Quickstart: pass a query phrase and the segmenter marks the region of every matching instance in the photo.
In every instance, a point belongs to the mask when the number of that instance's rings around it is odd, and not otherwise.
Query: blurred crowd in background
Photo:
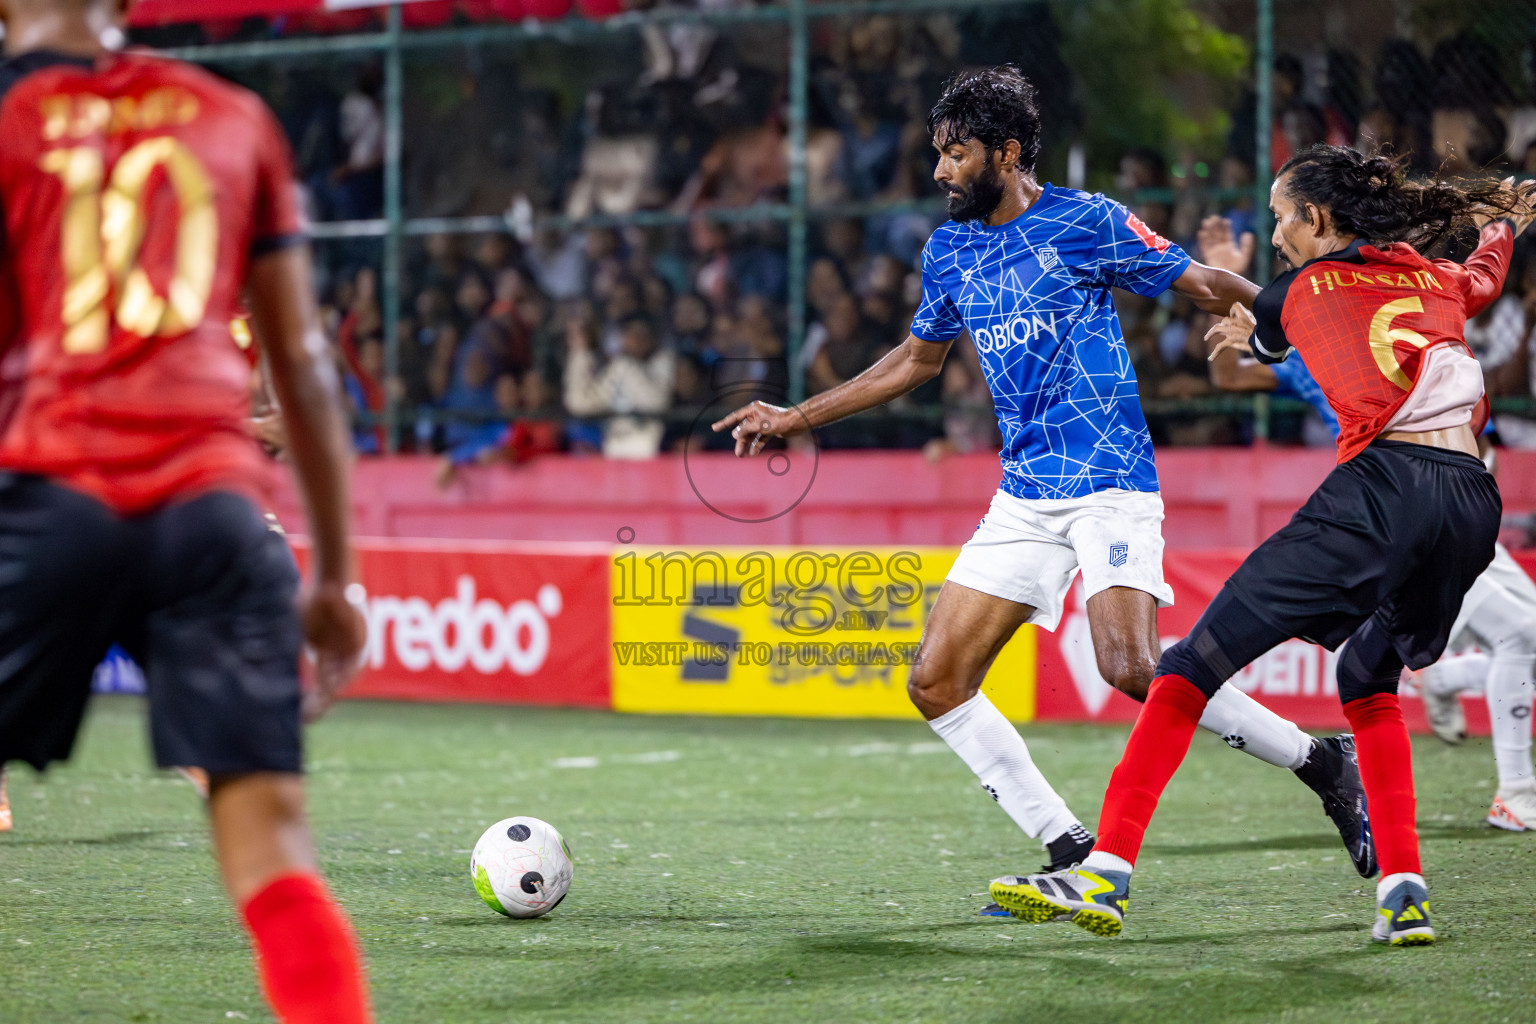
[[[815,22],[809,70],[807,189],[812,212],[805,343],[792,358],[787,342],[785,223],[751,216],[753,207],[787,200],[786,29],[780,22],[727,27],[680,23],[556,46],[528,44],[408,58],[405,74],[403,193],[408,218],[505,215],[506,232],[411,235],[401,285],[397,368],[387,374],[377,239],[318,242],[323,311],[359,422],[355,439],[364,453],[387,448],[380,415],[389,399],[400,403],[395,448],[441,454],[445,481],[464,463],[519,462],[553,450],[642,459],[689,444],[727,446],[698,425],[755,396],[782,403],[796,373],[812,395],[853,377],[903,340],[921,293],[916,267],[923,242],[943,218],[924,119],[945,78],[959,67],[1015,61],[1038,83],[1044,128],[1041,179],[1109,192],[1198,258],[1197,226],[1217,212],[1255,249],[1253,188],[1301,146],[1325,142],[1404,154],[1416,174],[1536,173],[1536,91],[1531,70],[1536,2],[1502,47],[1470,27],[1424,45],[1378,25],[1369,49],[1300,45],[1274,60],[1272,124],[1257,125],[1251,73],[1234,5],[1094,0],[1150,18],[1193,5],[1206,20],[1165,29],[1205,53],[1199,98],[1139,96],[1107,110],[1090,47],[1114,46],[1114,26],[1075,20],[1071,9],[1045,4]],[[377,63],[274,63],[221,69],[261,91],[290,136],[310,212],[316,221],[377,219],[382,213],[385,118]],[[1251,441],[1252,417],[1183,403],[1216,393],[1206,370],[1206,316],[1170,294],[1157,299],[1115,294],[1156,443],[1233,444]],[[822,446],[923,448],[931,455],[994,450],[999,441],[978,359],[962,337],[941,377],[888,409],[819,431]],[[1522,245],[1504,297],[1468,329],[1493,396],[1530,396],[1536,383],[1536,262]],[[1289,443],[1332,444],[1316,417],[1292,407],[1272,418],[1270,438]],[[643,211],[677,214],[669,226],[580,228],[580,221]],[[1506,442],[1536,446],[1536,423],[1505,415],[1499,423]],[[1255,173],[1258,131],[1269,133],[1271,166]],[[1148,102],[1187,112],[1192,128]]]

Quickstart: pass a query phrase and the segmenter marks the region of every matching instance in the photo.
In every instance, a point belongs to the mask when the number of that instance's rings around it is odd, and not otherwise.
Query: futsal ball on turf
[[[551,911],[567,894],[572,881],[573,865],[568,847],[556,829],[538,818],[520,816],[502,820],[493,825],[481,836],[472,853],[470,868],[474,887],[484,902],[494,910],[513,918],[533,918]]]

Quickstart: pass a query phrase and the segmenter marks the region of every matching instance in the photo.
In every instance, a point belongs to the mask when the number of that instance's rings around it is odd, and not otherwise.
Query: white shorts
[[[1110,587],[1127,587],[1151,594],[1161,607],[1173,604],[1173,592],[1164,580],[1162,566],[1163,544],[1160,525],[1165,511],[1158,493],[1108,489],[1075,499],[1020,499],[999,490],[971,540],[964,545],[947,577],[950,582],[1036,609],[1027,621],[1054,631],[1062,616],[1064,600],[1080,568],[1085,584],[1084,600]]]
[[[1489,600],[1523,605],[1536,618],[1536,585],[1513,558],[1502,544],[1496,544],[1494,557],[1486,570],[1476,579],[1464,598],[1456,620],[1449,635],[1448,651],[1459,653],[1472,646],[1485,646],[1478,631],[1479,610]]]

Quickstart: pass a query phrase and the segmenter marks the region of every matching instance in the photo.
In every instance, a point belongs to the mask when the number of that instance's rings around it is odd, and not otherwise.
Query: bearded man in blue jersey
[[[714,424],[714,430],[731,430],[738,456],[757,455],[769,439],[800,433],[890,401],[936,376],[955,338],[968,329],[991,390],[1002,436],[1003,481],[976,533],[962,548],[931,611],[908,684],[912,702],[1023,831],[1042,842],[1055,868],[1082,861],[1094,839],[1036,767],[1021,736],[979,689],[992,661],[1022,624],[1056,628],[1068,590],[1081,570],[1098,668],[1105,681],[1138,700],[1144,699],[1161,651],[1155,610],[1174,598],[1162,575],[1161,502],[1152,450],[1129,357],[1109,292],[1117,287],[1150,297],[1172,288],[1209,312],[1225,316],[1235,304],[1250,305],[1260,289],[1234,273],[1202,265],[1150,229],[1122,205],[1101,195],[1038,184],[1034,171],[1041,133],[1033,86],[1016,68],[1005,66],[958,74],[947,84],[928,121],[938,158],[933,178],[947,195],[950,220],[935,231],[922,253],[923,300],[904,342],[858,377],[789,409],[755,401]],[[1377,870],[1350,737],[1315,740],[1229,684],[1210,701],[1200,723],[1236,748],[1293,771],[1321,796],[1361,875]]]

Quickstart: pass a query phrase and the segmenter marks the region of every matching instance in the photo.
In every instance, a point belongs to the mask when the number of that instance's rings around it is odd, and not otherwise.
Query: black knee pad
[[[1274,627],[1257,616],[1225,586],[1212,601],[1188,636],[1164,652],[1158,662],[1155,675],[1178,675],[1190,681],[1209,698],[1229,679],[1256,657],[1287,638]]]
[[[1381,693],[1396,693],[1404,662],[1395,649],[1387,632],[1373,617],[1362,625],[1346,643],[1337,664],[1337,681],[1340,700],[1344,703]]]
[[[1209,700],[1232,673],[1223,670],[1230,665],[1212,640],[1211,633],[1207,630],[1185,638],[1163,652],[1157,664],[1154,676],[1178,675],[1194,684]]]

